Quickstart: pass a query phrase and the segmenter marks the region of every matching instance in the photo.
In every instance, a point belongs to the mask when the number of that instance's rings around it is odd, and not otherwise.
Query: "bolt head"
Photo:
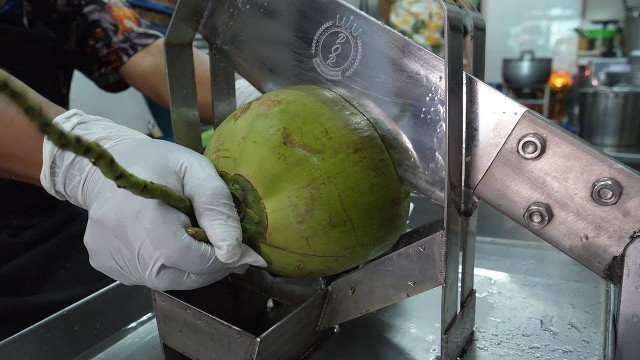
[[[601,178],[595,181],[592,186],[591,193],[592,198],[598,205],[603,206],[608,206],[615,205],[621,197],[623,189],[619,182],[612,178],[608,178],[604,177],[606,178]]]
[[[543,155],[545,151],[546,146],[546,142],[544,138],[540,135],[536,133],[525,134],[519,141],[518,144],[518,153],[526,159],[530,160],[535,159]]]
[[[524,220],[528,227],[535,229],[542,229],[552,220],[553,216],[551,209],[547,204],[537,202],[530,205],[525,212],[523,216]]]

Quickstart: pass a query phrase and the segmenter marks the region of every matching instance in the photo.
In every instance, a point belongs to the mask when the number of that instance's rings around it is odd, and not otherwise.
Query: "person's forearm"
[[[0,122],[2,130],[0,134],[0,177],[40,185],[40,174],[42,166],[42,156],[43,136],[14,102],[9,99],[4,95],[0,93]],[[0,69],[0,76],[7,77],[12,82],[25,89],[32,100],[40,104],[52,119],[63,113],[64,109],[50,102],[5,72]]]
[[[136,54],[124,63],[120,69],[119,73],[125,81],[159,104],[167,108],[169,107],[169,96],[165,57],[164,52],[164,39],[159,39]],[[200,115],[202,122],[211,123],[213,120],[213,111],[210,78],[210,72],[208,58],[204,53],[194,49],[194,62],[196,77],[196,84]]]

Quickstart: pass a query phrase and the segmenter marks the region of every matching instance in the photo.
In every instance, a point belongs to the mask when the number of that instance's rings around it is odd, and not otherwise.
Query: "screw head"
[[[525,135],[519,140],[518,145],[518,153],[526,159],[530,160],[535,159],[543,155],[545,151],[546,146],[546,142],[544,138],[540,135],[536,133],[530,133]]]
[[[545,227],[553,218],[553,214],[551,209],[546,203],[537,202],[530,205],[525,212],[523,216],[525,222],[530,228],[537,229],[541,229]]]
[[[612,178],[601,178],[595,181],[592,186],[591,193],[592,198],[598,205],[603,206],[610,206],[616,204],[620,198],[622,194],[622,187],[619,182]]]

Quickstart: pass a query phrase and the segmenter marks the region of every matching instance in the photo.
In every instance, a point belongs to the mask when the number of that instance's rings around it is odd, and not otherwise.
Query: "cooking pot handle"
[[[523,50],[520,55],[520,60],[532,60],[535,58],[535,54],[533,50]]]

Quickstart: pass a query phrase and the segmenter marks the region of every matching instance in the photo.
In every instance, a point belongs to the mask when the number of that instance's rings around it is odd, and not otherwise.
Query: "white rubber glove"
[[[185,227],[191,226],[188,217],[160,201],[145,199],[119,188],[86,159],[58,148],[46,139],[43,146],[43,167],[40,182],[48,192],[61,199],[65,199],[89,211],[89,218],[84,240],[93,267],[120,282],[130,285],[144,285],[157,290],[193,289],[212,283],[233,272],[243,272],[250,265],[267,266],[262,258],[241,242],[241,230],[238,216],[228,189],[207,158],[182,146],[161,140],[154,140],[140,133],[103,118],[87,115],[77,110],[71,110],[54,119],[54,123],[71,132],[98,143],[107,149],[123,167],[141,178],[166,185],[186,195],[192,202],[199,225],[206,233],[212,244],[199,243],[186,234]]]
[[[236,95],[236,103],[238,108],[245,104],[253,100],[261,95],[261,92],[254,87],[244,78],[240,78],[235,81]]]

